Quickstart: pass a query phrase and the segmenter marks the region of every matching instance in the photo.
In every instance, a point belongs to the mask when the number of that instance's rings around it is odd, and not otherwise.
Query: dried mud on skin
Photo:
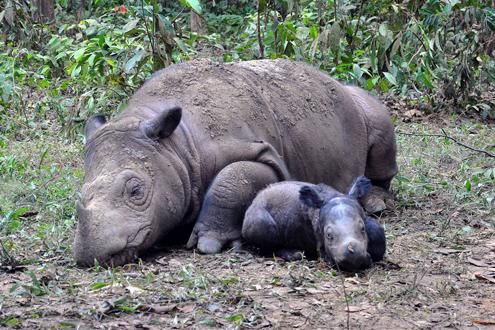
[[[399,187],[394,179],[394,189],[399,190],[395,209],[381,216],[380,220],[385,226],[388,242],[386,261],[377,264],[362,274],[338,274],[319,261],[308,261],[285,263],[277,259],[262,258],[253,253],[226,252],[212,256],[199,255],[183,249],[172,249],[139,264],[107,270],[95,268],[87,270],[76,268],[70,255],[61,253],[56,259],[39,261],[27,266],[26,270],[13,273],[0,272],[0,325],[15,328],[86,328],[109,329],[142,328],[156,329],[169,328],[273,328],[332,329],[347,328],[347,317],[351,329],[441,329],[446,328],[469,329],[492,329],[495,325],[495,249],[494,210],[457,202],[453,194],[442,193],[442,188],[432,192]],[[458,178],[459,164],[469,158],[493,166],[490,160],[451,144],[445,152],[438,148],[442,141],[433,138],[422,144],[420,138],[398,137],[400,174],[411,180],[422,175],[433,183],[449,177],[452,185],[462,185]],[[439,130],[428,124],[399,124],[400,130]],[[35,251],[26,251],[23,257],[40,260]],[[426,164],[422,166],[411,165],[416,158],[422,158]],[[488,134],[486,145],[495,140],[492,132]],[[343,290],[343,282],[349,306],[349,313]],[[470,143],[476,142],[476,137],[468,137]]]

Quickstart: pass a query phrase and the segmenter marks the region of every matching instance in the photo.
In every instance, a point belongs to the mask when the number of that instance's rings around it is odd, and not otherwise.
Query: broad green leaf
[[[70,74],[71,78],[75,78],[78,77],[81,71],[82,67],[79,65],[77,65],[72,69]]]
[[[396,86],[397,84],[397,82],[395,78],[391,73],[387,72],[383,72],[383,73],[385,77],[392,85]]]
[[[388,30],[387,26],[385,25],[387,24],[382,23],[381,25],[380,23],[379,29],[379,33],[382,37],[386,37]]]
[[[130,21],[123,27],[122,32],[125,33],[126,33],[132,30],[136,27],[140,20],[140,18],[138,18]]]
[[[143,57],[144,53],[144,49],[139,49],[131,59],[129,59],[125,65],[125,66],[124,70],[126,74],[130,73],[131,71],[135,66]]]
[[[96,56],[94,53],[90,55],[87,61],[90,67],[93,67]]]
[[[357,64],[353,64],[353,73],[356,79],[358,80],[362,77],[363,73],[363,71],[362,71],[360,66]]]
[[[184,6],[194,11],[198,14],[201,15],[202,13],[202,8],[199,2],[199,0],[180,0],[180,3]]]
[[[79,49],[73,53],[73,56],[76,61],[76,62],[80,62],[80,61],[84,55],[86,48],[81,48]]]
[[[101,282],[97,282],[93,283],[90,287],[90,290],[93,291],[98,290],[109,285],[109,283]]]
[[[466,189],[466,191],[470,192],[472,187],[470,180],[466,180],[464,185]]]

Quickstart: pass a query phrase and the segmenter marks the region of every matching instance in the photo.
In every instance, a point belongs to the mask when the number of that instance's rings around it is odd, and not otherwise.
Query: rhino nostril
[[[348,246],[348,250],[352,255],[354,252],[354,248],[351,242]]]

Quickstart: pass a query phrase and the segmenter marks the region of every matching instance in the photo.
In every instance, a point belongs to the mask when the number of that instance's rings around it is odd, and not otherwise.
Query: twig
[[[335,265],[340,275],[339,277],[341,278],[342,285],[344,296],[344,297],[346,304],[346,311],[347,317],[346,322],[347,330],[350,330],[350,311],[347,292],[346,293],[345,287],[345,283],[344,276],[341,271],[337,263],[335,263]]]
[[[264,47],[261,35],[260,11],[261,11],[260,6],[260,0],[258,0],[257,3],[257,34],[258,42],[259,46],[260,58],[264,58]]]
[[[334,22],[337,22],[337,0],[334,0]]]
[[[350,47],[351,49],[352,54],[354,53],[355,45],[355,39],[359,30],[361,19],[364,1],[365,0],[361,0],[360,3],[360,5],[358,13],[358,19],[355,30],[353,34]]]
[[[397,130],[397,134],[409,136],[431,137],[441,137],[449,139],[455,143],[466,148],[477,152],[482,153],[490,157],[495,158],[495,154],[492,153],[486,150],[478,149],[468,145],[447,134],[444,129],[441,129],[443,134],[430,134],[414,133],[398,131]]]
[[[153,61],[155,61],[156,54],[155,56],[155,50],[154,39],[148,28],[148,27],[144,13],[144,0],[141,0],[141,4],[142,18],[145,26],[146,32],[150,41],[151,49],[152,47]],[[154,21],[154,17],[155,13],[153,11],[153,23]]]

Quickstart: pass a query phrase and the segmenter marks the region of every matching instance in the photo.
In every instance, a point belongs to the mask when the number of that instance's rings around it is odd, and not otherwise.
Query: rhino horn
[[[165,138],[171,135],[176,128],[179,124],[182,116],[182,111],[181,107],[177,106],[171,106],[173,107],[166,108],[160,111],[160,113],[154,118],[150,119],[145,122],[143,127],[146,135],[151,139],[155,140]]]

